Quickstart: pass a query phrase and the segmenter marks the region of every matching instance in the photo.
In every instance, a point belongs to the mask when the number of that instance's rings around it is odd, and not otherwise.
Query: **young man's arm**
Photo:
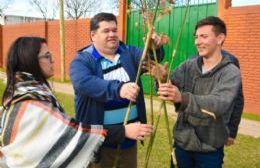
[[[231,141],[235,139],[238,131],[238,127],[241,120],[241,118],[244,106],[244,99],[242,83],[241,82],[235,101],[234,99],[235,103],[234,108],[229,121],[228,126],[230,132],[229,136]],[[222,50],[222,55],[227,57],[231,60],[234,65],[240,69],[240,65],[238,60],[235,56],[228,52],[224,50]]]

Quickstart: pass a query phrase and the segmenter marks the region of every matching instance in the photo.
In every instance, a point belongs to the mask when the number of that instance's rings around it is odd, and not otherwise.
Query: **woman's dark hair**
[[[7,69],[6,74],[7,72],[7,83],[6,88],[3,95],[2,104],[5,108],[5,102],[11,98],[13,97],[14,92],[15,80],[15,76],[16,72],[26,72],[32,74],[37,81],[44,83],[49,87],[49,85],[46,79],[43,74],[39,64],[38,55],[40,51],[41,47],[43,43],[47,43],[45,39],[40,37],[18,37],[13,43],[10,48],[8,52],[7,59],[7,66],[6,64]]]
[[[117,25],[117,20],[115,15],[111,13],[106,13],[102,12],[97,14],[91,19],[90,24],[90,31],[94,31],[98,29],[99,27],[99,23],[103,21],[114,21]]]

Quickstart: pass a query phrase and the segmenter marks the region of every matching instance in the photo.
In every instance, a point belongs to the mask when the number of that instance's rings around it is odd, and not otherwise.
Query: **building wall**
[[[3,15],[1,16],[0,17],[0,24],[4,25],[11,24],[26,23],[38,21],[42,21],[45,19],[41,18],[33,17],[24,16],[8,15]]]
[[[0,15],[0,25],[4,25],[5,21],[4,22],[4,17]]]
[[[8,25],[2,26],[2,48],[3,46],[2,55],[2,60],[4,66],[6,62],[6,56],[9,48],[12,43],[17,37],[24,36],[36,36],[45,37],[46,32],[45,27],[45,22],[34,22],[36,23],[22,24],[12,25]]]
[[[228,32],[227,38],[223,47],[235,55],[240,61],[244,92],[245,100],[245,106],[244,111],[249,113],[253,113],[260,114],[260,65],[259,67],[260,61],[260,5],[255,6],[237,7],[231,7],[231,0],[224,0],[219,2],[219,15],[225,22],[227,26]]]
[[[90,20],[88,19],[81,19],[83,20],[72,21],[74,20],[66,21],[65,22],[65,72],[68,79],[69,65],[70,63],[75,56],[78,50],[91,43],[89,34],[90,34],[89,28]],[[60,67],[61,67],[60,58],[60,48],[59,44],[60,44],[59,26],[59,22],[58,21],[54,21],[52,22],[47,22],[47,30],[48,28],[47,35],[48,45],[49,49],[52,53],[55,61],[55,78],[60,78],[61,74]]]
[[[54,78],[59,79],[61,75],[60,66],[61,68],[60,57],[60,48],[59,21],[50,21],[46,22],[38,22],[21,24],[9,25],[0,26],[0,66],[5,68],[6,58],[8,50],[11,44],[17,37],[24,36],[38,36],[46,38],[50,52],[52,53],[55,61],[55,73]],[[90,23],[90,19],[80,19],[78,20],[66,20],[64,24],[65,24],[65,68],[66,78],[69,79],[69,65],[72,60],[75,56],[78,50],[82,48],[87,45],[91,44],[90,37],[90,29],[89,31]],[[125,27],[124,22],[125,24],[124,18],[119,14],[118,19],[119,38],[124,41],[125,37],[124,33]]]

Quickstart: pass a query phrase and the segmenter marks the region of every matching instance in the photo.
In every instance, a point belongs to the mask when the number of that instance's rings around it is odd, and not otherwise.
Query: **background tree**
[[[65,80],[65,38],[64,21],[64,5],[63,0],[59,0],[59,11],[60,15],[58,16],[60,16],[59,21],[60,19],[60,48],[61,64],[61,82],[64,82]]]
[[[57,13],[58,8],[59,6],[58,7],[58,2],[55,0],[30,0],[30,4],[38,10],[42,15],[45,20],[54,19]]]
[[[120,0],[106,0],[110,2],[109,3],[108,5],[111,7],[112,11],[111,12],[115,14],[118,14],[119,10]]]
[[[0,0],[0,16],[2,16],[4,12],[4,10],[8,8],[8,6],[14,1],[12,0]]]
[[[64,0],[64,4],[65,8],[66,17],[71,19],[78,20],[76,19],[87,17],[85,16],[90,15],[91,12],[98,11],[99,8],[102,2],[100,1],[102,0]]]

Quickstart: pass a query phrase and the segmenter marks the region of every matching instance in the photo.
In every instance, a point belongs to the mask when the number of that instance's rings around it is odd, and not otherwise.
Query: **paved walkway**
[[[242,118],[239,128],[239,133],[244,135],[248,135],[256,138],[260,138],[260,122],[251,120],[245,119]],[[70,85],[72,84],[64,83],[50,82],[53,88],[56,92],[60,92],[73,95],[74,94],[73,87]],[[169,105],[167,105],[167,111],[171,113],[168,114],[174,118],[176,117],[176,112],[175,114],[173,106]],[[158,111],[158,110],[160,103],[159,101],[154,100],[154,111]],[[1,72],[0,73],[0,79],[2,79],[2,81],[5,77],[5,74]],[[146,105],[149,105],[149,99],[147,98],[145,99]],[[149,108],[148,106],[147,109]]]

